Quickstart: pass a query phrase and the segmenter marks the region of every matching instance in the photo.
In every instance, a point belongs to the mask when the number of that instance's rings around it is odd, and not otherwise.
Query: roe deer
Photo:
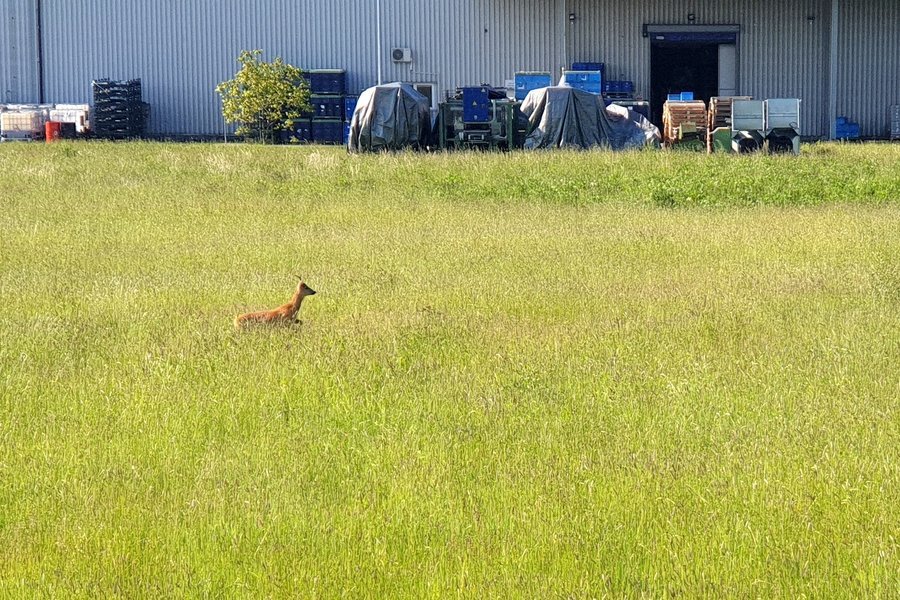
[[[248,313],[240,315],[235,318],[234,325],[238,329],[255,324],[282,325],[300,324],[301,323],[296,317],[303,299],[307,296],[316,294],[316,291],[306,285],[299,276],[295,275],[300,280],[291,301],[273,310]]]

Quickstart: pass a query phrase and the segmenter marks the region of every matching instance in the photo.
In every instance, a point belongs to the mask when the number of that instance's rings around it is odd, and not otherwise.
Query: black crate
[[[343,121],[339,120],[312,120],[312,140],[318,143],[331,144],[341,144],[343,139],[344,127]]]
[[[344,96],[311,96],[310,103],[313,109],[312,114],[313,118],[318,119],[344,119]]]
[[[312,70],[308,72],[308,76],[311,94],[316,95],[344,95],[346,92],[346,70],[322,70]]]
[[[312,122],[308,119],[299,119],[293,121],[290,129],[285,131],[280,132],[279,138],[282,143],[286,143],[307,142],[312,141]]]

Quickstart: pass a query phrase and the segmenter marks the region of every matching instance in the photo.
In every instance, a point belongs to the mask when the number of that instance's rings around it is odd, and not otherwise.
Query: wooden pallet
[[[731,121],[733,102],[735,100],[752,100],[751,96],[723,96],[719,97],[711,97],[708,114],[707,128],[711,131],[717,128],[727,127],[731,127],[732,119]]]
[[[671,101],[664,103],[663,116],[663,140],[666,145],[672,145],[679,141],[678,129],[683,125],[690,124],[694,126],[701,135],[701,139],[705,139],[706,125],[708,116],[705,102],[697,100],[698,101],[677,102]]]

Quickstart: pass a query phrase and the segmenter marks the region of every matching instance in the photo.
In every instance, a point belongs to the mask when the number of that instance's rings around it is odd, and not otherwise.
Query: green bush
[[[216,89],[223,99],[223,116],[227,122],[239,124],[235,132],[260,142],[271,142],[277,139],[277,134],[290,128],[292,120],[311,110],[309,102],[309,89],[302,76],[302,70],[284,62],[280,57],[271,62],[261,60],[262,50],[251,51],[243,50],[237,60],[241,67],[234,78],[219,84]]]

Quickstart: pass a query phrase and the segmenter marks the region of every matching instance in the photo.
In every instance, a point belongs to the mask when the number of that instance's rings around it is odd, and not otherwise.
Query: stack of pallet
[[[94,105],[93,109],[94,117],[93,121],[94,131],[99,137],[110,139],[123,139],[143,136],[149,106],[142,102],[142,88],[140,79],[124,81],[113,81],[104,79],[92,81]]]
[[[671,146],[679,144],[695,146],[699,143],[701,148],[705,144],[707,128],[707,110],[705,102],[697,100],[698,101],[668,101],[664,104],[663,121],[663,141],[666,146]]]
[[[721,96],[711,98],[709,107],[707,125],[708,130],[707,141],[707,150],[711,153],[715,151],[730,151],[731,147],[732,113],[733,100],[750,100],[751,96]]]

